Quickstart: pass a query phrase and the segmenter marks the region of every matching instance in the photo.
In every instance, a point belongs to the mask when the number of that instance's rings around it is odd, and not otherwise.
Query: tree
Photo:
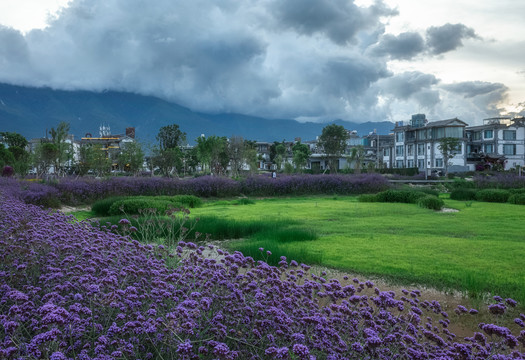
[[[91,170],[93,170],[94,166],[94,158],[95,160],[94,148],[92,144],[82,144],[79,149],[79,159],[77,163],[77,173],[81,176],[85,175]]]
[[[58,156],[58,149],[56,145],[50,142],[43,142],[38,144],[34,152],[33,157],[33,165],[36,167],[38,176],[42,176],[47,174],[50,166],[54,164]]]
[[[52,127],[50,132],[52,137],[51,142],[56,148],[56,152],[55,157],[52,162],[54,166],[55,173],[59,175],[65,175],[65,166],[68,162],[73,157],[72,144],[66,142],[68,133],[70,128],[69,123],[65,122],[60,122],[56,129]]]
[[[119,168],[127,172],[129,172],[135,175],[143,168],[144,158],[144,153],[142,147],[140,143],[136,141],[128,142],[122,145],[122,150],[118,156],[118,160]]]
[[[210,145],[212,150],[211,155],[211,170],[213,174],[218,175],[224,175],[228,166],[229,162],[227,138],[225,137],[212,136],[207,139],[212,143]]]
[[[91,158],[92,163],[91,168],[94,172],[96,176],[101,177],[110,173],[111,167],[111,160],[101,144],[93,144],[92,147],[92,160]]]
[[[207,167],[211,173],[211,162],[212,152],[211,143],[205,136],[201,136],[196,139],[197,146],[196,144],[197,157],[201,166],[203,172],[206,173]]]
[[[182,160],[183,156],[182,152],[179,147],[162,150],[158,148],[154,149],[153,153],[152,162],[154,167],[158,168],[162,176],[171,177],[183,168],[183,162]]]
[[[210,172],[216,175],[220,175],[225,173],[230,160],[228,149],[228,142],[226,137],[220,137],[214,135],[207,137],[202,136],[196,139],[197,144],[196,146],[198,159],[202,166],[203,172],[206,172],[206,168]]]
[[[153,149],[152,163],[154,167],[158,167],[162,175],[169,177],[183,168],[183,155],[181,147],[186,140],[186,133],[181,131],[176,123],[168,126],[161,127],[157,136],[156,137],[159,143],[158,148]]]
[[[159,147],[163,152],[163,150],[176,148],[182,146],[186,139],[186,133],[181,131],[176,123],[168,126],[161,127],[157,136],[156,137],[159,143]]]
[[[9,148],[14,147],[18,147],[24,149],[28,144],[28,143],[27,139],[23,136],[17,133],[13,132],[0,132],[0,136],[8,146]]]
[[[29,154],[26,150],[28,143],[27,139],[23,136],[17,133],[13,132],[0,132],[0,137],[8,146],[7,152],[8,151],[12,154],[13,158],[9,165],[13,167],[15,174],[26,175],[29,168],[30,158]]]
[[[13,167],[13,165],[15,161],[13,154],[0,143],[0,169],[4,167],[5,166],[9,166]]]
[[[183,152],[184,172],[192,173],[196,172],[197,167],[199,163],[197,151],[198,150],[194,147],[193,147]]]
[[[349,158],[354,164],[354,173],[356,174],[360,174],[361,172],[361,166],[365,153],[365,151],[363,145],[359,145],[352,147],[350,150],[350,154]]]
[[[445,176],[449,175],[448,174],[448,169],[450,160],[457,154],[461,151],[461,146],[460,139],[456,138],[449,137],[445,137],[439,141],[438,148],[442,154],[443,158],[443,163],[445,171]]]
[[[318,141],[319,146],[323,149],[325,154],[327,157],[329,162],[330,172],[337,172],[337,164],[338,160],[344,152],[346,148],[346,141],[348,140],[349,136],[347,132],[344,127],[336,124],[331,124],[323,128],[322,133]]]
[[[275,155],[276,153],[274,160],[275,163],[278,171],[281,170],[282,164],[282,163],[284,160],[286,152],[286,148],[284,144],[285,143],[277,143],[275,147]]]
[[[303,170],[307,163],[309,157],[311,153],[310,149],[306,144],[302,144],[299,142],[292,147],[293,159],[293,160],[296,170]]]
[[[256,173],[258,169],[258,165],[257,146],[255,141],[245,140],[245,144],[244,159],[245,163],[249,166],[250,170],[250,173]]]
[[[244,139],[239,136],[233,136],[229,138],[228,145],[228,151],[230,163],[231,171],[231,177],[238,177],[242,170],[245,160],[245,152],[246,148]]]

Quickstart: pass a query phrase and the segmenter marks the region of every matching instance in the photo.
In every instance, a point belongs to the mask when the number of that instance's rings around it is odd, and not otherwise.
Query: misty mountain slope
[[[271,141],[292,140],[299,136],[303,141],[315,139],[328,123],[302,123],[289,119],[270,119],[240,114],[208,114],[196,112],[176,104],[155,97],[115,91],[100,92],[55,90],[48,88],[34,88],[0,84],[0,131],[11,131],[20,133],[28,138],[45,136],[45,131],[57,126],[60,121],[70,122],[71,131],[77,139],[89,133],[97,135],[100,124],[110,125],[113,134],[124,133],[126,127],[136,127],[136,137],[147,142],[153,142],[160,127],[175,123],[187,134],[187,139],[191,144],[200,134],[223,136],[242,136],[247,139],[262,141]],[[385,121],[381,122],[354,123],[338,120],[335,122],[350,130],[357,130],[360,135],[364,135],[375,129],[381,134],[387,134],[393,127],[393,123]]]

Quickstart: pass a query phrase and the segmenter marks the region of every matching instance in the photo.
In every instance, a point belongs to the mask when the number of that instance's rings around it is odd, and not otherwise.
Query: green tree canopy
[[[344,152],[346,148],[346,141],[348,140],[349,136],[347,132],[343,126],[338,125],[334,124],[330,124],[323,128],[321,136],[319,137],[318,144],[323,150],[329,161],[330,172],[337,172],[337,164],[338,160]]]
[[[184,145],[183,143],[186,141],[186,133],[181,131],[176,123],[171,125],[165,126],[160,128],[157,136],[156,137],[159,143],[160,150],[172,149]]]
[[[443,158],[443,163],[445,172],[445,176],[448,175],[448,171],[450,160],[457,154],[461,151],[461,146],[460,139],[456,138],[449,137],[445,137],[439,141],[438,148],[442,154]]]
[[[293,157],[293,161],[295,166],[297,170],[303,170],[306,165],[309,157],[311,153],[310,148],[305,144],[298,142],[292,147]]]
[[[350,154],[349,158],[354,164],[354,170],[356,174],[362,173],[361,172],[361,167],[365,153],[364,146],[362,145],[358,145],[353,147],[350,149]]]
[[[10,147],[18,147],[24,149],[28,144],[28,143],[27,139],[23,136],[17,133],[13,132],[0,132],[0,137],[5,141],[9,148]]]
[[[119,168],[125,171],[130,173],[137,174],[143,168],[144,158],[144,152],[141,145],[138,141],[133,141],[122,144],[122,150],[118,156],[118,160]]]

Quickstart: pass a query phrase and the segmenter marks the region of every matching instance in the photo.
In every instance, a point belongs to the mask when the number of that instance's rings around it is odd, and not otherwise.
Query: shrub
[[[117,201],[123,200],[125,198],[123,197],[111,197],[97,201],[92,205],[91,209],[95,215],[100,216],[106,216],[110,215],[110,209],[113,204]]]
[[[421,188],[419,188],[418,191],[420,191],[428,195],[433,195],[431,196],[439,197],[440,192],[437,190],[429,188],[423,187]]]
[[[465,201],[475,200],[476,198],[476,190],[467,188],[457,188],[450,193],[450,199],[454,200]]]
[[[508,202],[512,204],[521,205],[525,205],[525,193],[520,193],[522,194],[514,194],[509,197]]]
[[[174,195],[172,199],[174,203],[180,204],[185,207],[190,208],[196,208],[202,206],[202,199],[196,196],[192,195]]]
[[[441,199],[435,196],[431,195],[426,195],[426,196],[419,198],[417,201],[418,206],[423,207],[421,208],[426,208],[434,210],[440,210],[442,209],[444,205],[444,201]]]
[[[358,197],[358,201],[361,202],[378,202],[378,198],[376,194],[363,194]]]
[[[508,191],[509,191],[511,195],[516,194],[525,194],[525,188],[517,188],[513,189],[508,189]]]
[[[503,203],[507,202],[510,195],[510,192],[506,190],[500,189],[483,189],[485,190],[481,190],[476,193],[476,199],[480,201],[491,202],[496,202]]]
[[[151,198],[134,198],[119,200],[114,202],[110,207],[109,211],[109,215],[122,215],[124,214],[129,215],[138,214],[142,211],[148,209],[155,209],[158,213],[163,214],[170,208],[174,207],[173,203],[166,200],[156,199],[153,197]]]
[[[242,198],[237,200],[237,204],[242,205],[248,205],[255,204],[255,201],[251,199],[246,198]]]
[[[386,190],[388,191],[381,192],[376,195],[378,202],[403,203],[416,203],[419,198],[426,196],[426,194],[420,191],[412,190]]]
[[[467,181],[466,179],[460,178],[454,178],[454,180],[452,183],[448,183],[447,187],[451,188],[452,189],[471,189],[476,187],[474,182],[472,181]]]
[[[7,165],[3,167],[2,172],[2,177],[10,177],[14,175],[14,171],[13,167]]]

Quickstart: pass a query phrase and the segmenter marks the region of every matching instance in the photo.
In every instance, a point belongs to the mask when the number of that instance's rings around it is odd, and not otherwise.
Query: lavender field
[[[399,293],[378,289],[372,282],[345,278],[341,280],[329,279],[325,273],[313,273],[310,267],[285,258],[275,267],[236,252],[228,253],[212,246],[202,247],[190,242],[180,242],[175,249],[143,244],[73,219],[59,212],[24,203],[32,192],[35,199],[49,199],[68,193],[59,186],[49,186],[47,195],[38,198],[37,183],[24,189],[19,184],[3,182],[0,197],[0,328],[3,335],[0,342],[0,358],[11,359],[426,359],[504,359],[524,358],[525,318],[515,300],[495,296],[488,309],[493,319],[479,325],[479,330],[465,337],[456,336],[450,330],[454,325],[487,309],[470,309],[460,306],[448,314],[438,302],[424,299],[417,289],[406,289]],[[85,192],[85,198],[103,196],[107,190],[101,190],[98,196]],[[82,191],[74,190],[74,200],[80,199]]]

